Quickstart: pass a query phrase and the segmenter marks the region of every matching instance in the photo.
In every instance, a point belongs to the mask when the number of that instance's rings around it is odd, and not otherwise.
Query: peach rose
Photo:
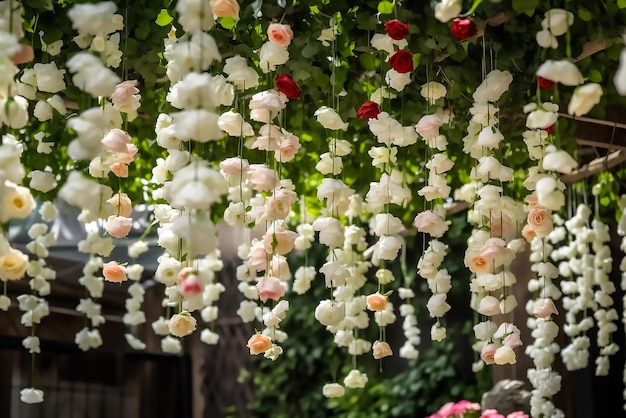
[[[383,341],[379,341],[377,340],[373,343],[372,347],[373,355],[374,359],[380,359],[389,356],[393,355],[393,353],[388,343]]]
[[[132,227],[133,222],[132,218],[122,216],[112,215],[108,217],[108,218],[104,226],[105,229],[109,235],[113,237],[118,238],[126,237],[130,231]]]
[[[379,293],[375,293],[367,296],[366,300],[367,308],[372,311],[382,312],[387,306],[387,297]]]
[[[255,355],[263,353],[270,349],[272,346],[272,342],[270,337],[257,333],[252,336],[247,342],[247,346],[250,350],[250,355]]]
[[[422,137],[426,139],[432,139],[436,138],[439,134],[439,129],[443,123],[443,122],[440,116],[436,114],[431,114],[423,116],[415,127],[415,131]]]
[[[529,242],[532,242],[536,235],[535,229],[530,225],[526,224],[523,228],[521,232],[522,236]]]
[[[490,344],[485,344],[482,349],[480,356],[483,361],[488,365],[494,364],[495,362],[494,357],[497,350],[500,346],[498,344],[494,343],[488,343]]]
[[[262,277],[258,282],[256,286],[259,294],[259,297],[263,303],[269,299],[278,300],[285,295],[285,288],[282,284],[278,278],[269,276],[271,277]]]
[[[34,60],[34,52],[32,46],[25,44],[20,44],[20,50],[14,54],[10,58],[11,62],[16,65],[28,63]]]
[[[268,256],[265,250],[263,241],[257,241],[251,246],[248,255],[248,261],[253,268],[258,271],[262,271],[267,269],[268,261]]]
[[[553,223],[549,211],[546,210],[540,207],[533,207],[528,214],[527,220],[528,224],[533,228],[536,236],[540,238],[545,237],[553,230]]]
[[[512,348],[515,348],[522,345],[523,344],[520,338],[520,335],[516,333],[511,333],[504,339],[503,344],[508,346]]]
[[[502,265],[498,261],[502,259],[506,254],[506,245],[505,241],[499,238],[489,238],[481,248],[481,257],[482,257],[489,262],[494,261],[496,265]]]
[[[194,271],[192,267],[184,267],[178,272],[177,279],[177,284],[179,285]]]
[[[120,216],[129,218],[132,213],[132,203],[130,199],[126,193],[118,193],[106,201],[114,207],[114,213]]]
[[[138,150],[137,146],[131,143],[132,144],[127,144],[125,152],[121,152],[117,154],[118,160],[120,163],[129,164],[134,161],[134,158],[138,151]]]
[[[5,281],[19,280],[23,277],[28,266],[28,257],[20,251],[14,249],[0,257],[0,280]]]
[[[126,268],[114,261],[109,261],[111,262],[104,263],[103,268],[102,274],[103,274],[105,280],[116,283],[120,283],[127,280],[126,272]]]
[[[176,314],[171,317],[168,323],[168,328],[170,333],[175,336],[182,337],[191,334],[196,328],[197,321],[189,312],[184,311],[179,314]]]
[[[538,299],[535,303],[533,309],[533,313],[536,317],[541,318],[545,318],[550,316],[553,314],[558,315],[558,311],[552,299],[546,298]]]
[[[486,273],[491,271],[491,263],[483,257],[478,249],[473,249],[466,253],[465,264],[472,272],[477,273]]]
[[[236,20],[239,19],[240,6],[236,0],[210,0],[210,5],[214,16],[219,17],[228,17],[232,18]]]
[[[120,162],[116,162],[110,166],[111,171],[118,177],[121,178],[127,178],[129,173],[128,169],[128,165]]]
[[[276,254],[283,255],[288,253],[293,249],[295,240],[299,236],[296,232],[277,226],[267,231],[263,238],[265,250],[268,254]]]
[[[288,47],[294,35],[289,25],[273,23],[268,26],[267,32],[269,40],[273,43],[283,47]]]

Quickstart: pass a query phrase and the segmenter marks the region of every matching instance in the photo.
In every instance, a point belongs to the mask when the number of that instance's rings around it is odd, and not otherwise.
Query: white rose
[[[36,73],[37,87],[40,91],[54,93],[64,90],[66,87],[64,79],[65,69],[58,69],[54,61],[48,64],[36,63],[33,67]]]
[[[574,19],[574,15],[570,12],[563,9],[558,8],[554,8],[547,11],[544,18],[541,23],[542,27],[549,30],[554,36],[560,36],[566,33],[568,29],[573,23]]]
[[[161,340],[161,348],[163,352],[171,354],[176,354],[180,353],[182,349],[182,345],[179,339],[169,336],[167,336]]]
[[[515,353],[512,348],[506,345],[503,345],[497,349],[494,355],[494,359],[495,363],[499,365],[510,364],[516,364],[516,357]]]
[[[397,40],[392,39],[389,35],[380,33],[375,33],[370,42],[371,45],[374,49],[388,52],[389,54],[393,54],[397,50],[404,49],[408,44],[407,39]]]
[[[29,189],[22,186],[17,186],[9,182],[5,182],[5,189],[3,199],[3,205],[1,213],[1,220],[6,221],[12,218],[16,218],[23,219],[30,215],[30,214],[35,207],[35,201]]]
[[[264,73],[267,73],[271,71],[275,71],[277,66],[287,62],[289,58],[289,52],[286,48],[275,43],[268,41],[262,45],[259,55],[259,66]]]
[[[53,109],[51,105],[46,101],[41,100],[36,103],[33,114],[38,121],[43,122],[52,119],[53,115]]]
[[[53,189],[56,185],[56,179],[54,174],[50,172],[46,172],[39,170],[33,170],[27,175],[31,180],[29,186],[34,189],[45,193]]]
[[[328,383],[323,386],[323,387],[322,391],[324,396],[327,398],[340,397],[344,396],[345,392],[345,390],[343,386],[338,383]]]
[[[556,49],[558,46],[558,41],[554,35],[548,30],[544,29],[545,30],[538,31],[536,35],[536,40],[538,45],[543,48],[549,48]]]
[[[623,96],[626,95],[626,46],[620,54],[619,65],[614,77],[614,84],[618,93]]]
[[[215,25],[215,21],[212,11],[204,9],[210,7],[205,2],[197,0],[181,0],[177,2],[176,9],[179,15],[177,19],[186,32],[196,32],[201,30],[206,31],[211,29]]]
[[[459,16],[462,10],[462,1],[456,0],[443,0],[436,4],[434,10],[434,14],[436,19],[443,23],[446,23],[450,20]]]
[[[430,297],[428,301],[426,306],[429,311],[431,317],[442,317],[446,312],[450,310],[451,306],[446,303],[447,294],[435,294]]]
[[[411,72],[404,73],[400,73],[392,68],[387,71],[385,75],[385,82],[391,87],[397,91],[402,91],[411,81]]]
[[[499,144],[504,138],[504,137],[498,128],[494,126],[487,126],[482,129],[478,136],[477,143],[478,145],[486,147],[489,149],[497,148]]]
[[[321,106],[314,114],[318,121],[324,128],[332,130],[347,130],[349,124],[343,122],[340,115],[333,109],[325,106]]]
[[[507,91],[513,79],[511,73],[507,71],[501,71],[496,69],[487,74],[487,75],[483,81],[478,87],[474,93],[473,96],[475,102],[496,102],[501,97],[503,93]]]
[[[576,86],[583,83],[583,77],[579,70],[572,62],[565,60],[556,61],[554,60],[547,60],[537,69],[536,74],[537,76],[545,78],[554,82],[557,82],[567,86]]]
[[[41,390],[37,389],[30,387],[32,388],[25,388],[20,391],[20,400],[25,403],[30,404],[40,403],[43,402],[43,398],[44,392]]]
[[[227,80],[234,84],[239,90],[244,90],[256,87],[259,83],[259,77],[256,71],[247,65],[247,62],[245,58],[239,55],[236,55],[225,60],[224,71],[228,76]]]
[[[445,327],[441,327],[436,324],[432,324],[434,325],[431,328],[431,339],[434,341],[441,341],[446,338],[446,329]]]
[[[15,96],[0,100],[0,121],[14,129],[20,129],[24,127],[28,120],[28,100],[21,96]]]
[[[218,124],[219,128],[225,132],[230,136],[237,137],[242,136],[253,136],[254,132],[252,126],[247,122],[243,118],[239,113],[232,111],[228,111],[221,114],[218,119]]]
[[[592,107],[599,103],[603,93],[602,87],[597,83],[589,83],[575,89],[568,105],[568,113],[578,117],[586,114],[590,111]]]
[[[225,136],[218,124],[219,115],[214,112],[204,109],[192,109],[171,114],[174,120],[174,127],[175,136],[183,140],[192,140],[203,143],[221,139]]]
[[[447,91],[445,85],[435,81],[431,81],[426,83],[421,86],[420,94],[432,104],[434,104],[437,99],[444,97]]]
[[[566,151],[562,150],[555,150],[548,153],[543,157],[542,164],[544,170],[549,171],[556,171],[564,174],[568,174],[578,167],[578,162],[569,155]]]
[[[339,303],[327,299],[321,301],[318,305],[315,310],[315,318],[322,324],[326,326],[336,326],[344,319],[345,315],[344,303]]]
[[[343,383],[346,387],[351,388],[363,388],[367,382],[368,378],[366,374],[361,372],[356,369],[352,369],[344,379]]]

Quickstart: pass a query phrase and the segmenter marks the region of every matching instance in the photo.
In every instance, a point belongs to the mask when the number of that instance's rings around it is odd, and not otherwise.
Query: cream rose
[[[575,116],[581,116],[587,114],[595,105],[599,103],[603,93],[602,87],[597,83],[589,83],[575,89],[568,105],[568,113]]]
[[[373,354],[374,359],[380,359],[389,356],[393,355],[392,349],[391,348],[388,343],[384,341],[380,341],[376,340],[373,344],[372,348]]]
[[[196,328],[197,321],[189,312],[184,311],[179,314],[173,315],[170,319],[168,325],[169,332],[173,335],[178,337],[182,337],[191,334]]]
[[[21,186],[17,186],[10,183],[4,183],[7,187],[6,193],[4,197],[4,204],[2,210],[2,220],[6,221],[13,218],[23,219],[30,215],[30,214],[35,207],[35,202],[28,188]]]
[[[341,397],[345,395],[345,390],[343,386],[341,384],[337,383],[328,383],[324,385],[322,389],[323,395],[327,398]]]
[[[19,250],[12,249],[11,251],[0,257],[0,280],[5,281],[19,280],[23,277],[28,266],[28,257]]]

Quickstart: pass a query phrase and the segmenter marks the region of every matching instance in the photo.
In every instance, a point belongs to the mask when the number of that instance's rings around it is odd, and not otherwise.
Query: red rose
[[[451,30],[452,35],[456,38],[460,40],[465,40],[477,34],[477,28],[475,23],[471,19],[465,18],[455,18],[452,25]]]
[[[556,83],[548,79],[542,77],[538,77],[538,83],[540,88],[543,89],[551,89],[555,84]]]
[[[396,19],[385,22],[385,27],[388,35],[395,40],[402,40],[407,36],[409,32],[409,28],[408,24],[402,22]]]
[[[413,55],[410,51],[406,50],[399,50],[394,53],[389,59],[390,66],[399,73],[405,73],[412,72],[414,68],[413,65]]]
[[[375,119],[381,111],[380,107],[377,102],[369,101],[365,101],[361,106],[357,112],[357,117],[366,120],[371,119]]]
[[[301,90],[297,83],[293,80],[291,76],[286,74],[282,74],[275,77],[276,88],[290,99],[298,99],[300,95]]]
[[[554,133],[555,127],[554,123],[553,125],[550,126],[544,129],[548,134],[550,134]]]

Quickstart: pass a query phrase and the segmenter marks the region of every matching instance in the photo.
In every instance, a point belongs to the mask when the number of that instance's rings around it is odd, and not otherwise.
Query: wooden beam
[[[561,176],[561,179],[564,183],[569,184],[574,183],[578,181],[606,170],[608,170],[626,161],[626,150],[622,149],[614,152],[603,157],[597,158],[580,168],[569,174]]]

